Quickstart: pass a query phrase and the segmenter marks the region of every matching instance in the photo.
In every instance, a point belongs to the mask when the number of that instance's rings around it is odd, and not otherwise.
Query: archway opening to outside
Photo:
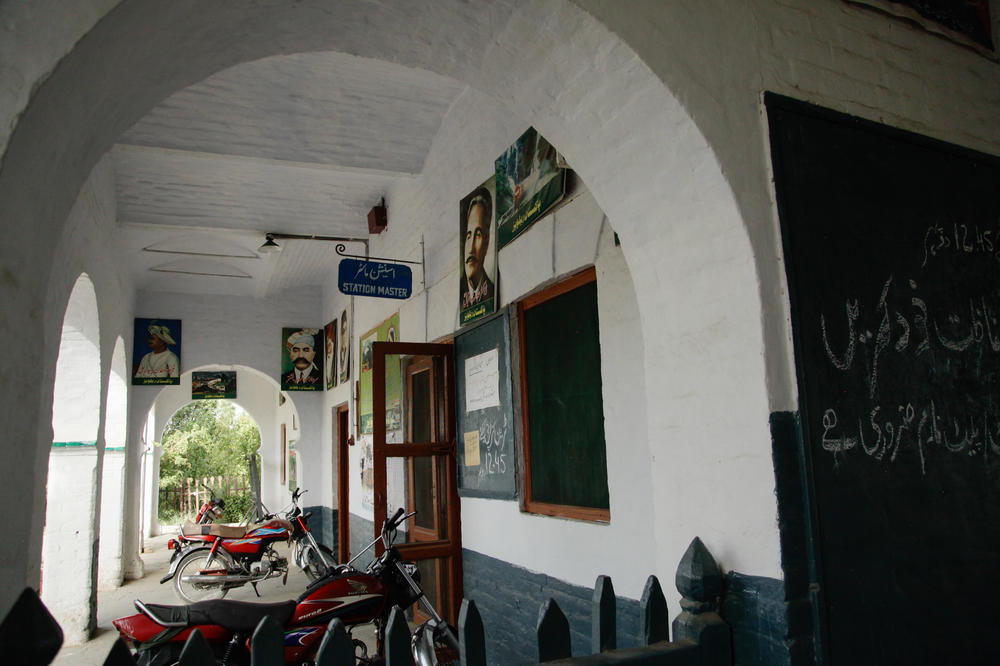
[[[225,504],[220,516],[212,518],[224,522],[246,522],[253,517],[258,491],[251,486],[250,464],[255,465],[258,479],[260,471],[259,451],[261,439],[260,432],[254,419],[238,405],[228,400],[195,400],[177,410],[166,425],[159,443],[163,451],[159,467],[158,515],[160,524],[178,525],[197,518],[201,507],[211,498],[222,498]]]

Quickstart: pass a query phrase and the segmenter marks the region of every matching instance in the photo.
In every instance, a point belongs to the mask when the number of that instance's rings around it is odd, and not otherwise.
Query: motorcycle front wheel
[[[178,565],[174,578],[174,585],[177,596],[185,603],[191,603],[199,601],[224,598],[228,592],[228,586],[220,582],[212,582],[202,583],[184,579],[201,575],[203,571],[212,575],[225,575],[231,572],[233,567],[230,558],[222,552],[216,552],[207,569],[205,565],[207,556],[206,551],[197,551],[184,556]]]
[[[319,544],[319,548],[322,552],[324,557],[320,557],[311,544],[305,544],[299,557],[298,562],[301,567],[311,582],[326,575],[331,569],[324,561],[325,557],[326,562],[335,563],[336,559],[331,549],[325,545]]]

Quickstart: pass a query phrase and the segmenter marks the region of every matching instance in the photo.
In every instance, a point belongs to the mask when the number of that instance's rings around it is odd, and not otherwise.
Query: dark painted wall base
[[[734,651],[734,663],[740,666],[783,666],[792,664],[785,640],[788,633],[787,610],[785,600],[785,584],[781,581],[764,577],[749,576],[730,571],[725,578],[721,615],[731,627]]]
[[[310,506],[304,508],[303,513],[312,512],[307,524],[315,539],[320,544],[329,546],[334,553],[338,552],[336,540],[337,534],[337,510],[324,506]]]
[[[786,605],[787,629],[785,641],[789,656],[789,663],[797,666],[815,663],[816,643],[814,634],[817,623],[810,587],[810,547],[809,513],[805,499],[803,462],[801,457],[802,443],[801,420],[796,412],[773,412],[770,417],[773,463],[774,467],[779,520],[779,533],[782,568],[785,580],[784,600]]]
[[[539,610],[542,604],[550,598],[555,599],[570,623],[573,655],[589,655],[593,589],[574,586],[543,574],[534,573],[506,562],[469,550],[463,550],[464,596],[475,601],[484,622],[487,645],[487,660],[490,665],[537,664],[538,658],[535,639]],[[639,601],[619,597],[617,601],[618,648],[633,647],[640,645]]]
[[[352,513],[349,516],[350,552],[352,557],[357,554],[370,543],[374,537],[374,523],[371,521]],[[363,569],[372,559],[373,550],[367,553],[356,561],[353,566]]]
[[[579,656],[591,653],[590,641],[593,589],[576,586],[470,550],[464,550],[464,596],[476,602],[482,616],[486,633],[488,663],[499,665],[537,663],[534,640],[540,606],[550,598],[555,599],[570,623],[573,654]],[[739,666],[784,666],[792,663],[786,641],[788,627],[783,581],[731,572],[726,577],[722,614],[732,629],[734,644],[734,663]],[[622,648],[639,646],[641,639],[639,601],[617,597],[617,647]],[[680,608],[670,608],[672,618],[680,612]],[[672,580],[661,580],[661,585],[670,585]]]

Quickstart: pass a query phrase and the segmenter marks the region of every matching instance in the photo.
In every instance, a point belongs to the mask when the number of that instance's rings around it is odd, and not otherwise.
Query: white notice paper
[[[466,412],[499,406],[499,378],[498,349],[493,349],[465,360],[465,380]]]

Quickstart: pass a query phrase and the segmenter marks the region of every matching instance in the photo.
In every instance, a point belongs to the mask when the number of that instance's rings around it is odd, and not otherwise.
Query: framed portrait
[[[496,291],[497,258],[496,227],[496,218],[494,214],[495,188],[495,179],[491,178],[460,201],[459,210],[460,267],[459,280],[460,324],[464,325],[493,313],[496,309],[497,296]]]
[[[497,248],[501,249],[526,230],[565,195],[566,171],[559,166],[560,162],[556,149],[533,128],[528,128],[495,162],[495,198],[497,233]]]
[[[397,312],[377,326],[361,336],[359,344],[360,367],[359,372],[359,434],[371,434],[373,430],[373,361],[372,344],[377,341],[399,341],[399,313]],[[386,363],[386,418],[387,426],[401,419],[400,369],[398,363]]]
[[[338,344],[337,346],[338,328],[339,324],[337,320],[333,320],[326,325],[325,329],[325,363],[326,389],[329,390],[338,384],[337,360]]]
[[[160,319],[134,318],[134,332],[132,378],[132,385],[180,385],[181,332],[181,319]]]
[[[350,311],[346,306],[339,317],[339,348],[338,359],[339,383],[344,383],[348,381],[350,376]]]
[[[193,371],[191,380],[192,400],[205,399],[211,400],[216,399],[235,399],[237,395],[237,371]]]
[[[318,352],[317,345],[322,342],[319,328],[299,328],[282,328],[282,340],[281,389],[285,391],[320,391],[323,385],[323,370],[324,354]]]

